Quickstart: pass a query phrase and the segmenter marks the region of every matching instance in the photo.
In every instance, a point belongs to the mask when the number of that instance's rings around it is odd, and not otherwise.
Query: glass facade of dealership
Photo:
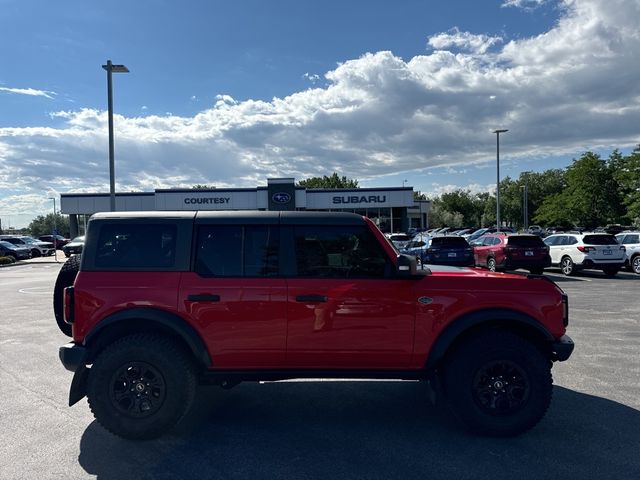
[[[351,212],[371,218],[383,232],[397,232],[406,231],[410,228],[428,228],[429,201],[415,201],[413,187],[337,189],[308,189],[296,186],[294,178],[277,178],[267,180],[267,185],[254,188],[222,189],[157,189],[153,192],[118,193],[116,197],[116,211],[123,211],[241,210],[285,210],[330,211]],[[86,217],[94,213],[109,210],[110,202],[109,194],[100,193],[92,194],[61,194],[61,213],[70,215],[71,237],[82,232]]]

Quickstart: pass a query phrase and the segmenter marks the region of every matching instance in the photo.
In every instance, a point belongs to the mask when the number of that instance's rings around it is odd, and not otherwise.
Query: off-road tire
[[[571,258],[567,256],[566,256],[561,259],[560,266],[561,270],[564,275],[569,276],[574,275],[576,271],[575,266]]]
[[[72,336],[72,332],[71,325],[67,324],[63,319],[64,299],[64,289],[67,287],[72,286],[74,282],[80,267],[80,256],[73,256],[65,262],[61,269],[55,282],[53,298],[53,305],[56,322],[60,330],[67,336]]]
[[[454,413],[471,431],[492,436],[512,436],[520,434],[534,427],[544,416],[550,404],[552,393],[551,363],[533,344],[514,334],[508,332],[492,331],[471,338],[460,344],[450,356],[443,373],[444,392]]]
[[[87,386],[87,394],[89,405],[96,419],[105,429],[118,436],[129,439],[151,439],[159,436],[179,422],[192,404],[196,387],[196,376],[194,367],[189,355],[169,338],[153,334],[135,334],[123,338],[108,346],[97,356],[90,370]]]

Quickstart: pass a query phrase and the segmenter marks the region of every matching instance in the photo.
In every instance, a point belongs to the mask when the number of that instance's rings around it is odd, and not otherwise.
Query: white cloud
[[[461,32],[456,26],[448,32],[440,33],[429,38],[428,44],[435,49],[441,50],[454,48],[479,54],[484,54],[491,47],[503,41],[502,37],[492,37],[482,34],[477,35],[469,32]]]
[[[269,101],[250,100],[238,101],[228,95],[217,95],[213,106],[191,117],[167,116],[115,117],[116,181],[119,190],[148,190],[159,187],[188,187],[196,183],[240,187],[264,184],[267,177],[292,176],[298,178],[337,172],[358,179],[363,186],[371,179],[400,172],[425,172],[436,167],[450,167],[460,171],[461,183],[476,182],[467,166],[494,162],[495,136],[490,133],[494,128],[510,128],[502,143],[511,162],[534,158],[543,162],[548,155],[575,155],[587,149],[633,146],[640,141],[640,30],[636,27],[640,12],[639,0],[566,0],[560,4],[558,23],[541,35],[502,43],[495,37],[452,31],[428,39],[437,50],[405,60],[383,50],[344,62],[324,75],[328,86],[309,89]],[[83,109],[53,114],[65,123],[61,127],[0,128],[0,192],[2,196],[39,194],[52,188],[58,191],[108,191],[107,116],[102,110]],[[425,183],[414,187],[430,195],[431,186]]]
[[[0,92],[6,92],[6,93],[23,95],[32,96],[40,96],[48,98],[53,99],[56,94],[55,92],[30,88],[16,88],[0,87]]]
[[[539,7],[544,4],[549,2],[549,0],[505,0],[501,6],[503,7],[514,7],[523,9],[528,10],[533,10]]]

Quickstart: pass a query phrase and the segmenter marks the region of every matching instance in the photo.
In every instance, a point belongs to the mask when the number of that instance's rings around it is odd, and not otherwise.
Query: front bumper
[[[73,342],[71,342],[64,345],[59,348],[59,357],[62,363],[67,370],[74,372],[78,370],[78,368],[85,365],[85,359],[87,355],[87,349],[84,347]]]
[[[575,345],[572,339],[568,335],[564,335],[556,341],[552,343],[553,360],[564,361],[568,359],[571,355],[574,349]]]

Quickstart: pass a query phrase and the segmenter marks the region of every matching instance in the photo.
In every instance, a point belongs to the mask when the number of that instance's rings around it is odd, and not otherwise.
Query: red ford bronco
[[[565,333],[568,322],[567,296],[553,282],[542,276],[493,273],[473,268],[436,267],[418,270],[414,258],[399,254],[370,219],[347,213],[278,212],[235,212],[141,212],[96,214],[91,218],[81,259],[73,256],[59,273],[54,296],[54,309],[61,329],[74,338],[58,352],[63,365],[74,373],[68,404],[73,405],[86,395],[96,419],[110,432],[126,438],[154,438],[176,424],[187,413],[199,382],[230,387],[240,382],[311,377],[426,380],[471,430],[498,436],[516,435],[531,428],[544,416],[552,396],[551,362],[567,360],[575,345]]]

